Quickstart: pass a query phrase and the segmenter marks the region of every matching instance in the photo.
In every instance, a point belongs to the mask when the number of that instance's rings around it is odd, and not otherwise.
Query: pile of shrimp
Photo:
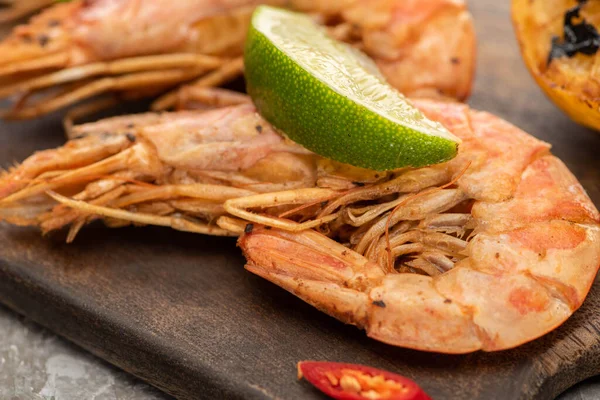
[[[206,101],[210,94],[214,104],[231,103],[239,104],[207,111],[186,111],[158,114],[150,113],[112,118],[74,127],[69,131],[70,141],[59,149],[39,152],[14,169],[0,176],[0,217],[14,224],[40,226],[45,233],[71,224],[67,240],[71,243],[84,225],[101,217],[112,227],[123,226],[131,223],[163,225],[194,232],[224,235],[236,235],[242,233],[232,216],[257,223],[271,223],[283,217],[290,222],[276,222],[274,226],[296,230],[314,228],[387,267],[389,252],[382,251],[390,240],[394,257],[403,270],[432,274],[442,272],[451,263],[459,261],[466,244],[467,233],[472,231],[468,205],[471,198],[449,184],[453,172],[446,165],[384,172],[372,171],[324,159],[283,138],[258,114],[247,96],[217,89],[185,88],[178,99],[187,107],[198,98]],[[425,243],[420,249],[416,245],[406,248],[404,243]],[[438,270],[424,260],[435,262]],[[261,215],[252,213],[257,206]],[[445,187],[429,193],[433,187]],[[391,215],[399,205],[403,208]],[[63,204],[55,207],[56,199]],[[225,202],[236,197],[239,201]],[[290,196],[292,204],[285,203]]]
[[[19,165],[0,173],[0,220],[19,225],[38,226],[44,233],[68,227],[67,241],[73,241],[85,225],[101,219],[110,227],[154,225],[203,234],[240,237],[238,242],[248,261],[245,268],[285,289],[332,316],[365,329],[370,337],[398,346],[447,353],[504,350],[532,340],[558,327],[583,303],[600,265],[600,214],[568,167],[550,153],[550,146],[497,117],[459,103],[430,99],[440,95],[463,99],[469,92],[472,74],[472,28],[462,0],[409,1],[351,0],[336,2],[292,0],[285,5],[313,14],[336,36],[371,54],[392,84],[415,97],[410,101],[429,118],[441,123],[462,140],[456,159],[438,165],[389,171],[366,170],[319,157],[278,133],[257,111],[248,96],[214,87],[240,73],[243,34],[218,35],[212,51],[205,51],[200,21],[243,15],[244,21],[257,3],[250,0],[169,2],[175,19],[153,26],[161,0],[141,4],[137,1],[77,0],[49,9],[0,45],[20,50],[0,63],[0,94],[22,93],[9,117],[34,117],[96,94],[119,90],[134,96],[165,90],[169,86],[200,77],[199,81],[160,98],[154,108],[178,108],[182,111],[120,116],[68,128],[68,142],[61,147],[36,153]],[[58,91],[44,99],[45,90]],[[128,39],[115,41],[111,33]],[[146,39],[168,37],[168,42]]]
[[[201,99],[238,104],[213,109],[121,116],[73,127],[70,141],[63,147],[39,152],[0,176],[0,219],[16,224],[38,226],[45,232],[69,226],[67,240],[72,241],[84,225],[100,218],[111,227],[148,224],[205,234],[240,237],[239,244],[248,259],[247,269],[277,284],[338,319],[366,329],[369,336],[391,344],[423,350],[454,353],[511,348],[541,336],[564,322],[582,303],[600,266],[600,215],[577,180],[560,160],[550,154],[550,146],[489,113],[475,111],[463,104],[417,99],[412,102],[431,119],[441,122],[462,141],[457,157],[447,163],[421,168],[382,172],[362,169],[324,159],[281,136],[259,114],[246,96],[219,89],[199,88],[182,101],[193,104],[195,94]]]
[[[391,84],[407,95],[445,96],[462,100],[469,95],[474,71],[475,38],[472,20],[463,0],[429,0],[425,1],[383,0],[349,0],[332,2],[323,0],[190,0],[186,1],[154,0],[130,0],[118,1],[96,0],[74,0],[67,3],[57,4],[31,19],[28,24],[16,27],[12,33],[0,43],[0,98],[12,99],[12,106],[3,113],[7,119],[26,119],[35,118],[65,107],[83,102],[74,112],[77,116],[110,106],[121,101],[162,94],[153,105],[154,110],[172,109],[176,101],[177,91],[168,91],[186,82],[199,87],[218,87],[242,75],[243,67],[242,53],[251,15],[257,4],[269,4],[309,13],[326,26],[334,37],[352,44],[372,57]],[[162,17],[168,8],[169,18]]]

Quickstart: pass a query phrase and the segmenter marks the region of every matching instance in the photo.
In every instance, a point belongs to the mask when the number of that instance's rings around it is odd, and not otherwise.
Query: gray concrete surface
[[[0,400],[172,400],[172,398],[88,353],[83,350],[0,305]],[[567,391],[556,400],[600,400],[600,376],[586,381]]]
[[[0,306],[0,400],[170,400],[171,398],[128,374],[119,370],[37,325]]]

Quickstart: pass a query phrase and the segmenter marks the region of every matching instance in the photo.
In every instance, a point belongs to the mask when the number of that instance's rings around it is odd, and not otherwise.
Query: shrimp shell
[[[164,0],[74,0],[68,3],[54,5],[35,17],[26,25],[17,27],[0,45],[0,98],[12,98],[12,108],[6,111],[4,117],[12,119],[34,118],[91,98],[100,97],[104,104],[160,94],[185,82],[196,81],[196,86],[217,87],[240,76],[243,70],[243,47],[252,12],[258,4],[278,5],[309,13],[327,26],[332,35],[363,50],[374,59],[391,84],[405,94],[463,99],[469,95],[474,72],[475,38],[472,21],[463,0],[430,0],[423,2],[396,0],[357,0],[338,2],[294,0],[193,0],[176,2]],[[153,110],[171,109],[175,106],[177,94],[170,91],[154,103]],[[164,18],[164,9],[169,9],[169,18]]]
[[[339,320],[366,330],[368,336],[388,344],[420,350],[445,353],[467,353],[479,350],[494,351],[512,348],[537,338],[561,325],[584,301],[600,266],[600,215],[577,180],[560,160],[549,153],[549,146],[490,114],[470,110],[464,105],[417,101],[416,105],[432,118],[437,119],[464,141],[458,157],[442,167],[452,176],[465,162],[471,165],[456,183],[456,188],[473,201],[464,207],[470,210],[469,214],[451,212],[426,216],[415,230],[404,209],[403,222],[393,228],[387,245],[380,228],[375,235],[367,236],[378,224],[359,234],[365,245],[351,244],[349,248],[313,230],[282,229],[278,221],[254,229],[240,238],[239,243],[248,261],[246,269],[278,285]],[[428,237],[428,227],[438,230],[437,221],[455,231],[473,230],[467,240],[440,232]],[[388,270],[386,245],[394,256],[413,256],[396,269]],[[251,201],[246,198],[227,200],[224,208],[233,215],[238,214],[237,203]]]
[[[112,225],[119,219],[121,227],[130,223],[168,226],[181,230],[230,236],[234,233],[218,228],[215,220],[224,213],[223,204],[226,199],[259,193],[314,186],[316,179],[316,167],[313,155],[294,143],[284,140],[255,110],[244,98],[243,104],[206,111],[186,111],[160,114],[150,113],[112,118],[74,127],[71,132],[72,140],[60,148],[38,152],[13,169],[0,174],[0,218],[14,224],[39,226],[45,233],[71,225],[68,241],[72,241],[84,225],[102,217]]]

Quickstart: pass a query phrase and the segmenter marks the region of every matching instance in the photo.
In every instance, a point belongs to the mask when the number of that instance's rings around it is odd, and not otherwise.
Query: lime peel
[[[387,83],[372,60],[354,48],[333,39],[308,16],[267,6],[260,6],[254,13],[246,46],[245,61],[247,88],[259,111],[267,120],[293,140],[322,156],[361,167],[379,170],[394,169],[409,166],[417,167],[447,161],[455,156],[460,140],[439,123],[429,120],[401,94]]]

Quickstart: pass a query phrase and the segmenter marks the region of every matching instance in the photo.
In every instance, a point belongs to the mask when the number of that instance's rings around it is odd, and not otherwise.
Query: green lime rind
[[[459,141],[440,125],[429,121],[405,100],[402,95],[386,85],[385,91],[394,91],[392,98],[398,97],[398,103],[405,102],[392,112],[396,114],[405,112],[407,124],[398,123],[399,118],[390,118],[348,95],[342,95],[329,84],[301,66],[287,53],[283,51],[258,29],[262,12],[292,14],[295,19],[308,17],[262,5],[254,14],[245,49],[245,72],[248,92],[263,117],[292,140],[321,156],[360,167],[376,170],[388,170],[406,167],[420,167],[447,161],[456,156]],[[362,74],[369,74],[375,79],[380,80],[373,70],[359,57],[353,62],[363,68]],[[422,130],[410,126],[419,124],[426,127]],[[345,49],[349,57],[356,51]],[[326,39],[332,42],[320,29],[315,26]],[[440,132],[431,134],[432,127]]]

